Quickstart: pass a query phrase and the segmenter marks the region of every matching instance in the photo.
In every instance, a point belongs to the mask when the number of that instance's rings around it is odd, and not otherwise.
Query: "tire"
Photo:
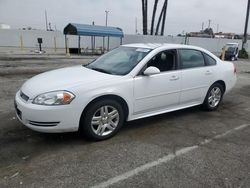
[[[80,131],[87,137],[93,140],[94,140],[98,141],[107,139],[113,137],[119,130],[122,126],[124,122],[124,113],[121,104],[114,100],[108,99],[103,99],[105,100],[100,100],[96,102],[95,102],[88,107],[87,108],[81,118],[80,125]]]
[[[222,85],[218,83],[216,83],[212,85],[209,89],[206,96],[204,101],[203,104],[203,108],[208,111],[212,111],[216,110],[219,106],[223,98],[224,90]]]

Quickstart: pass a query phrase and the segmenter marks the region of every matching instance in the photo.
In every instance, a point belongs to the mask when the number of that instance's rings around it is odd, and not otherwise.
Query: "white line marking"
[[[244,76],[238,76],[238,78],[243,79],[250,79],[250,77]]]
[[[229,134],[245,128],[249,126],[250,126],[250,124],[244,124],[229,130],[224,133],[217,135],[210,139],[206,139],[198,144],[190,147],[186,147],[178,150],[174,153],[172,153],[156,160],[145,164],[138,167],[134,169],[117,176],[110,179],[99,184],[93,186],[90,188],[105,188],[110,186],[114,184],[127,179],[136,175],[153,167],[158,166],[164,163],[166,163],[170,161],[179,156],[183,155],[192,151],[199,148],[199,145],[205,145],[219,138],[224,137]]]

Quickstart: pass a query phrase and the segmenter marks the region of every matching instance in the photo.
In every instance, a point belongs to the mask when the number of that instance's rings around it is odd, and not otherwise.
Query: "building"
[[[0,29],[10,29],[11,28],[10,25],[5,24],[1,23],[0,24]]]
[[[214,33],[214,37],[217,38],[222,38],[231,39],[235,39],[235,33],[229,33],[217,32],[219,33]]]

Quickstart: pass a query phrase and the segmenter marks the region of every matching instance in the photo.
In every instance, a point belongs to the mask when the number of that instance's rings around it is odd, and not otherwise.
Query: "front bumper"
[[[20,97],[20,92],[19,90],[16,94],[15,99],[15,103],[14,101],[16,112],[17,118],[26,126],[31,129],[36,131],[50,133],[69,132],[73,132],[78,130],[79,126],[79,122],[81,114],[78,110],[74,108],[74,105],[70,104],[69,105],[51,106],[37,105],[32,103],[32,100],[25,101],[24,99]]]

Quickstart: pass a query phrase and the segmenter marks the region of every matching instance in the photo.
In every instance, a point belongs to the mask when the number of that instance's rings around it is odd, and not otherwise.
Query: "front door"
[[[168,50],[159,53],[155,56],[145,65],[144,69],[150,66],[157,67],[160,71],[160,73],[155,75],[147,76],[140,74],[134,78],[134,114],[143,114],[148,112],[153,113],[159,111],[166,110],[174,107],[178,105],[180,96],[181,80],[180,70],[177,70],[177,54],[175,50]]]

